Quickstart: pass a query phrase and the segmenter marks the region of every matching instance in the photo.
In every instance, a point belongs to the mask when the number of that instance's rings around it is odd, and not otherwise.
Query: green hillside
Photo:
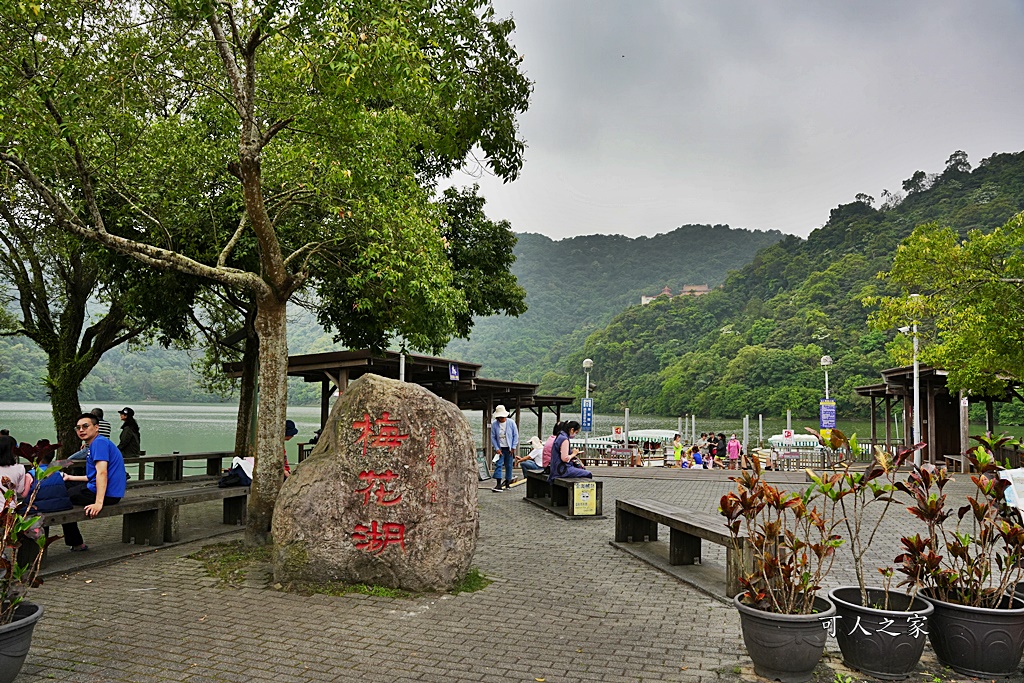
[[[728,271],[749,262],[758,251],[784,238],[781,232],[732,229],[724,225],[685,225],[663,235],[633,238],[617,235],[591,235],[556,241],[538,234],[521,234],[515,250],[516,260],[512,270],[527,293],[528,312],[518,318],[494,317],[477,320],[470,340],[454,340],[446,350],[446,355],[484,364],[483,373],[486,377],[523,381],[539,381],[558,359],[580,346],[587,335],[605,325],[622,310],[639,302],[641,295],[656,294],[668,285],[677,294],[684,285],[707,284],[713,288],[724,282]]]
[[[723,288],[699,299],[678,298],[629,308],[591,335],[542,379],[544,392],[583,394],[580,364],[584,356],[594,359],[595,403],[601,411],[629,407],[636,412],[675,415],[689,413],[720,418],[749,414],[782,415],[788,407],[803,416],[815,415],[824,388],[820,357],[828,353],[836,362],[830,370],[830,385],[841,415],[866,414],[866,402],[855,396],[853,386],[878,382],[878,371],[894,363],[892,352],[908,344],[904,337],[868,329],[862,298],[887,286],[875,275],[888,268],[899,242],[918,224],[936,220],[965,234],[971,228],[991,230],[1024,208],[1024,153],[993,155],[972,172],[963,153],[955,153],[941,174],[929,175],[919,171],[904,183],[905,196],[887,194],[881,208],[873,208],[873,199],[859,194],[858,201],[834,208],[826,224],[804,240],[792,236],[760,251],[752,261],[730,274]]]

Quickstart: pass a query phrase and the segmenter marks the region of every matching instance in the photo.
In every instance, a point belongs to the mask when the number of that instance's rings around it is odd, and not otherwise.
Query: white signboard
[[[784,429],[782,432],[783,440],[784,444],[791,446],[795,444],[795,435],[794,430],[790,429]]]
[[[1024,468],[1018,468],[998,472],[1000,478],[1010,480],[1010,485],[1005,491],[1004,496],[1007,504],[1011,507],[1016,507],[1024,513]]]

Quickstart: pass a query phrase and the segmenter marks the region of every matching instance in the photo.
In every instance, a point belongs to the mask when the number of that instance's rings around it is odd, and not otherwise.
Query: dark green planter
[[[43,613],[42,606],[27,602],[23,602],[16,608],[14,620],[9,624],[0,627],[0,683],[12,683],[18,675],[30,648],[34,627]]]
[[[926,593],[927,599],[936,607],[929,621],[929,639],[939,661],[959,673],[980,678],[1006,677],[1017,674],[1024,647],[1024,601],[1012,596],[1007,596],[1006,604],[1013,600],[1013,609],[996,609],[973,607],[942,601]]]
[[[907,677],[916,667],[922,654],[928,636],[928,618],[935,610],[929,601],[919,597],[915,598],[912,606],[909,595],[889,592],[889,611],[862,605],[859,587],[841,587],[829,591],[829,598],[836,607],[838,619],[835,628],[835,635],[846,665],[876,678],[887,680],[899,680]],[[867,588],[869,605],[884,604],[885,592],[877,588]]]
[[[814,670],[822,657],[827,637],[824,621],[834,616],[837,608],[826,599],[821,597],[815,598],[815,613],[810,615],[795,615],[777,614],[755,609],[743,604],[737,595],[733,602],[739,612],[745,646],[759,676],[787,683],[803,683],[811,679]]]

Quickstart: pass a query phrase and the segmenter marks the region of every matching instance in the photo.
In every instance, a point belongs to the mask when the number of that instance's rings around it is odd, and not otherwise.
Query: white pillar
[[[917,325],[915,321],[913,325],[913,380],[914,384],[913,429],[913,440],[914,444],[921,442],[920,390],[919,362],[918,355],[918,342]],[[914,464],[919,467],[922,465],[922,459],[923,455],[921,449],[916,449],[914,455]]]

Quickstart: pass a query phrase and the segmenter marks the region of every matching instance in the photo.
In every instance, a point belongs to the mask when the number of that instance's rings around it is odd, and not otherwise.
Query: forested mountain
[[[587,335],[603,327],[620,311],[639,302],[641,295],[655,295],[667,286],[676,294],[686,285],[707,284],[713,288],[723,283],[728,272],[749,262],[758,251],[784,238],[781,232],[734,229],[724,225],[685,225],[662,235],[633,238],[617,235],[590,235],[556,241],[538,234],[519,234],[513,272],[527,292],[528,311],[518,318],[496,317],[478,319],[470,340],[454,340],[445,351],[447,356],[484,364],[482,375],[500,379],[536,382],[566,355],[579,348]]]
[[[805,239],[768,232],[690,225],[648,239],[597,235],[555,241],[537,234],[520,234],[513,271],[528,293],[529,311],[518,319],[496,318],[478,320],[471,341],[455,340],[445,354],[484,364],[484,376],[540,382],[543,393],[583,395],[582,358],[593,357],[596,409],[607,412],[629,406],[634,412],[734,417],[746,413],[814,415],[824,389],[820,356],[831,355],[830,384],[841,415],[865,414],[866,406],[851,390],[856,385],[877,382],[879,370],[909,356],[909,342],[902,334],[869,330],[863,297],[888,287],[876,274],[887,269],[898,243],[922,222],[937,221],[964,233],[971,229],[993,229],[1024,208],[1024,153],[993,155],[972,171],[965,154],[953,153],[941,174],[913,173],[899,193],[884,192],[880,203],[865,195],[834,209],[825,224]],[[83,401],[216,401],[189,370],[186,352],[151,348],[144,350],[117,350],[104,358],[82,388]],[[0,338],[0,396],[5,400],[46,400],[43,355],[24,339]],[[310,315],[296,308],[289,316],[289,344],[293,353],[319,352],[336,348]],[[660,298],[648,306],[639,306],[640,295],[696,284],[720,285],[724,286],[702,297]],[[316,403],[320,387],[294,382],[289,389],[291,403]]]
[[[477,319],[471,340],[455,340],[445,352],[452,357],[483,363],[485,377],[537,381],[563,354],[579,348],[586,336],[646,294],[656,294],[667,286],[677,293],[687,284],[721,285],[728,271],[748,262],[759,250],[784,238],[780,232],[733,229],[723,225],[688,225],[651,238],[597,235],[554,241],[539,234],[519,234],[513,271],[528,294],[529,311],[519,318],[498,317]],[[81,388],[82,401],[132,401],[151,400],[197,402],[222,400],[206,391],[198,376],[189,370],[190,358],[187,352],[153,346],[145,349],[117,349],[103,358]],[[45,355],[23,338],[0,338],[0,395],[9,400],[47,400],[42,378],[45,371]],[[307,312],[292,306],[289,316],[289,345],[291,353],[311,353],[338,349]],[[292,381],[288,399],[295,403],[316,403],[319,399],[319,387]]]
[[[906,195],[885,192],[879,209],[866,194],[833,210],[826,224],[804,239],[791,236],[762,250],[753,260],[729,275],[724,287],[700,298],[676,298],[627,309],[566,356],[543,379],[543,392],[583,394],[582,358],[593,358],[596,410],[617,410],[626,406],[639,413],[733,417],[744,414],[782,415],[788,407],[803,416],[815,415],[824,388],[820,357],[827,354],[835,360],[830,370],[831,392],[842,415],[866,414],[866,401],[855,396],[853,386],[878,382],[878,371],[893,364],[892,348],[910,345],[903,335],[869,330],[863,296],[881,292],[888,285],[876,275],[888,268],[897,245],[918,224],[936,220],[965,234],[970,229],[991,230],[1024,208],[1024,153],[993,155],[972,172],[963,152],[952,154],[943,173],[931,175],[918,171],[902,185]]]

